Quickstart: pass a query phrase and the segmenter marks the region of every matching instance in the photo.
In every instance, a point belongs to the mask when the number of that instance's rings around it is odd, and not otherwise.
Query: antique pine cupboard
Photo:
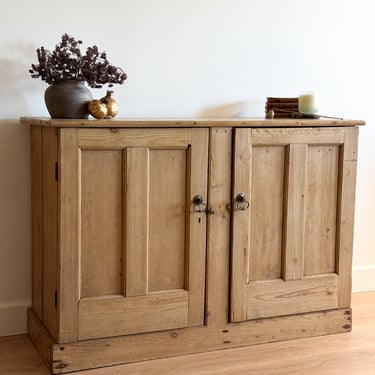
[[[73,120],[22,118],[21,122],[30,126],[32,159],[33,306],[28,313],[28,330],[32,340],[53,373],[63,373],[77,370],[190,353],[347,331],[351,331],[351,269],[358,127],[365,122],[348,120],[243,119],[147,120]]]

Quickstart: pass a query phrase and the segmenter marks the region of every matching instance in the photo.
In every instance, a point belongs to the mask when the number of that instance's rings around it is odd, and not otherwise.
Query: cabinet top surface
[[[21,117],[21,123],[29,125],[62,128],[67,127],[90,128],[132,128],[137,127],[141,128],[158,127],[172,128],[185,127],[331,127],[356,126],[365,125],[365,121],[360,120],[334,119],[323,118],[317,119],[276,119],[254,118],[188,118],[174,119],[170,118],[160,119],[153,118],[137,119],[119,119],[121,118],[99,120],[95,119],[60,119],[29,117]]]

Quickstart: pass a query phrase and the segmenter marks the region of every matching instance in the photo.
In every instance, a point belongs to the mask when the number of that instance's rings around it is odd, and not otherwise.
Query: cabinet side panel
[[[335,272],[336,242],[337,195],[338,179],[339,146],[330,145],[313,146],[309,145],[308,150],[307,173],[307,187],[306,208],[304,269],[305,275],[311,275]]]
[[[284,177],[284,170],[285,148],[274,146],[272,147],[253,147],[252,160],[251,192],[250,213],[251,217],[250,224],[250,280],[269,280],[281,278],[282,242]]]
[[[56,338],[58,334],[56,296],[57,291],[58,249],[57,216],[58,212],[57,204],[58,200],[58,187],[56,179],[57,145],[57,130],[50,128],[44,128],[42,133],[43,151],[43,321],[52,336]]]
[[[185,271],[185,230],[186,224],[185,220],[186,200],[186,149],[178,150],[150,150],[150,185],[149,194],[150,214],[149,237],[149,282],[148,287],[150,292],[178,289],[184,289]]]
[[[342,156],[342,161],[341,180],[339,186],[339,198],[338,203],[339,207],[337,245],[338,251],[337,270],[339,277],[339,286],[338,307],[348,307],[351,303],[352,267],[353,237],[356,182],[357,159],[358,137],[358,128],[345,128],[345,141]]]
[[[83,150],[81,158],[81,217],[81,298],[121,293],[122,219],[122,151],[96,151]]]
[[[35,312],[38,316],[42,321],[43,305],[43,242],[42,238],[43,234],[43,206],[42,201],[43,197],[42,192],[42,128],[39,126],[30,126],[31,146],[31,174],[32,178],[31,187],[32,209],[32,305]]]

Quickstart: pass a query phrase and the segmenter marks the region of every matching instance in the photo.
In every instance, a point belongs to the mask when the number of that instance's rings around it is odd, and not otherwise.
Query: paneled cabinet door
[[[357,128],[306,128],[286,129],[236,129],[234,151],[234,173],[232,210],[233,214],[232,243],[231,320],[232,322],[344,307],[350,306],[351,283],[351,266],[357,145]]]
[[[207,171],[208,129],[60,129],[60,234],[60,287],[59,291],[60,327],[60,342],[155,331],[202,325],[204,317],[204,295],[206,236],[206,214],[199,209],[194,210],[193,199],[196,194],[207,198]]]

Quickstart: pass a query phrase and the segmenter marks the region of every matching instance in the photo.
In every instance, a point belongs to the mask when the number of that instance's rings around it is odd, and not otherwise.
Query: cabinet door
[[[206,213],[194,211],[192,202],[195,195],[207,196],[208,130],[203,129],[62,129],[60,135],[60,265],[60,288],[59,299],[60,321],[60,342],[179,328],[203,324],[204,307],[206,233]]]
[[[357,128],[310,128],[287,129],[237,129],[235,133],[233,199],[231,306],[231,322],[241,321],[350,306],[351,282],[351,266],[357,145]]]

